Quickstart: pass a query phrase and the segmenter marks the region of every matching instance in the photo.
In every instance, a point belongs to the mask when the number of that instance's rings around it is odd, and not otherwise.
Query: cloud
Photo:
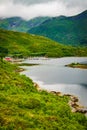
[[[72,0],[0,0],[0,17],[10,17],[17,16],[21,17],[25,19],[29,19],[40,16],[55,16],[64,15],[68,15],[68,16],[77,14],[85,10],[86,10],[87,4],[87,0],[74,0],[76,1]]]

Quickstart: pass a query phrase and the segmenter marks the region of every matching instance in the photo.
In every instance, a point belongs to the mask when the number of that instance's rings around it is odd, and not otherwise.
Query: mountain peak
[[[74,16],[72,17],[77,18],[84,18],[85,17],[86,19],[87,15],[87,10],[86,10],[81,13]]]

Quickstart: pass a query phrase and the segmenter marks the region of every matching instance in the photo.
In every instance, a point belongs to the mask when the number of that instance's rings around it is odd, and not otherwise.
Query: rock
[[[34,86],[39,92],[41,89],[37,83],[34,83]]]
[[[52,94],[56,95],[57,92],[55,91],[51,91]]]
[[[87,109],[83,108],[85,109],[81,108],[76,109],[76,112],[78,112],[86,114],[87,113]]]
[[[70,96],[70,100],[69,103],[68,103],[71,108],[72,113],[73,112],[77,112],[82,113],[86,115],[87,115],[87,108],[84,108],[84,107],[80,105],[78,101],[79,101],[78,98],[72,95],[71,96],[69,95]],[[68,96],[67,94],[66,96]]]
[[[56,91],[51,91],[51,93],[56,94]]]
[[[79,100],[78,97],[72,96],[71,97],[71,101],[76,102],[80,101]]]
[[[64,94],[64,96],[68,96],[71,97],[71,95],[69,94]]]
[[[62,96],[64,95],[60,92],[56,92],[56,95],[61,96]]]
[[[52,94],[59,96],[63,96],[63,94],[61,92],[51,91]]]
[[[78,108],[79,106],[76,102],[72,102],[71,105],[73,108]]]

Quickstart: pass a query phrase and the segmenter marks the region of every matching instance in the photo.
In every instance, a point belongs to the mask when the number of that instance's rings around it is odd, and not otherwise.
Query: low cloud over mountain
[[[87,0],[74,0],[76,1],[70,0],[0,0],[0,17],[6,17],[19,16],[25,19],[29,19],[40,16],[54,16],[65,15],[70,16],[71,14],[71,16],[79,13],[85,10],[86,10],[87,6]]]

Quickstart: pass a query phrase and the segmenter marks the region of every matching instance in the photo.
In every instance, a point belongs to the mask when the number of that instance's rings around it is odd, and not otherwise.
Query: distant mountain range
[[[21,32],[26,32],[33,27],[39,26],[39,25],[48,19],[48,17],[38,17],[27,21],[19,17],[12,17],[10,18],[0,18],[0,28],[8,30],[11,30]]]
[[[38,17],[27,21],[22,19],[23,18],[18,17],[8,18],[1,18],[0,21],[0,28],[3,28],[7,30],[11,30],[21,32],[25,32],[35,34],[41,35],[52,39],[63,44],[70,45],[75,45],[75,46],[79,45],[84,46],[82,45],[87,45],[87,10],[83,12],[82,13],[75,16],[69,17],[64,16],[54,17]]]

